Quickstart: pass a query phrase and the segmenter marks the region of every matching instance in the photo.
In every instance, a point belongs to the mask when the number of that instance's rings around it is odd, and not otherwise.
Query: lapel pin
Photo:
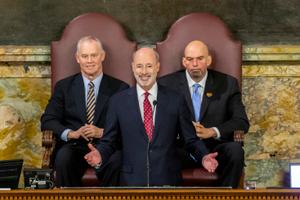
[[[213,93],[211,92],[207,92],[206,95],[208,97],[212,97],[213,95]]]

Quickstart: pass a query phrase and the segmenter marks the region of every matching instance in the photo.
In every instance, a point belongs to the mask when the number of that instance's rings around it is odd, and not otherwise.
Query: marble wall
[[[288,175],[289,167],[289,163],[300,161],[300,87],[300,46],[272,46],[266,47],[248,46],[244,48],[243,59],[243,98],[251,125],[250,130],[245,139],[246,176],[246,180],[252,181],[256,181],[258,187],[267,187],[288,186],[289,182]]]
[[[31,46],[32,47],[18,46],[2,46],[0,49],[0,131],[0,160],[21,158],[24,159],[24,167],[41,167],[42,150],[41,143],[42,135],[40,131],[40,124],[39,119],[47,103],[50,96],[50,52],[49,47]]]
[[[288,171],[288,163],[300,161],[299,149],[300,141],[300,46],[290,46],[286,45],[276,46],[249,46],[244,46],[243,53],[243,98],[251,124],[250,131],[246,136],[244,145],[246,162],[245,172],[247,181],[255,181],[258,187],[285,186],[284,177]],[[48,46],[0,46],[0,153],[0,159],[24,158],[25,167],[41,167],[42,154],[40,124],[39,120],[50,96],[50,51]]]

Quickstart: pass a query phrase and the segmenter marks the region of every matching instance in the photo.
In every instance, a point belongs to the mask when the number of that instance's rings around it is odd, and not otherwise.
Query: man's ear
[[[157,72],[159,72],[160,68],[160,62],[157,62]]]
[[[182,64],[186,69],[186,62],[185,64],[186,60],[185,57],[182,57]]]
[[[101,61],[103,62],[106,56],[106,52],[104,51],[100,54],[102,54],[101,57]]]
[[[210,54],[207,59],[207,66],[210,66],[212,62],[212,58]]]
[[[75,58],[78,64],[79,64],[79,57],[78,53],[75,53]]]

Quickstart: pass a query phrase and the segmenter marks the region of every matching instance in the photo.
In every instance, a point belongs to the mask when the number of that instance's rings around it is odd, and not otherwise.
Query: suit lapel
[[[80,74],[75,77],[74,84],[72,88],[72,94],[75,94],[75,109],[78,113],[78,115],[84,124],[86,121],[86,109],[85,96],[85,92],[83,80],[81,74]]]
[[[165,113],[164,109],[166,108],[168,104],[167,99],[165,96],[165,95],[161,90],[159,84],[158,86],[157,103],[156,107],[154,128],[153,132],[153,136],[152,143],[154,143],[158,136],[159,130],[160,122],[164,121],[163,118],[163,114]]]
[[[206,81],[204,93],[203,94],[201,107],[200,120],[200,122],[202,118],[207,110],[208,107],[214,94],[214,82],[213,78],[208,70],[208,76]]]
[[[184,96],[187,103],[188,107],[190,111],[193,115],[193,120],[195,120],[195,114],[194,112],[193,105],[190,92],[189,90],[188,83],[186,78],[185,71],[183,71],[180,75],[179,82],[180,86],[179,84],[179,91],[183,91]]]
[[[144,123],[142,118],[138,100],[136,87],[132,87],[128,92],[129,97],[128,100],[128,112],[132,112],[132,117],[132,119],[133,123],[137,123],[137,125],[140,130],[139,132],[145,140],[147,143],[148,141],[148,137],[144,127]],[[127,115],[130,116],[131,116],[131,115]]]
[[[110,87],[109,83],[108,78],[104,73],[100,84],[100,85],[97,98],[96,104],[96,108],[95,112],[94,121],[97,122],[103,110],[105,105],[106,105],[108,100],[109,100]]]

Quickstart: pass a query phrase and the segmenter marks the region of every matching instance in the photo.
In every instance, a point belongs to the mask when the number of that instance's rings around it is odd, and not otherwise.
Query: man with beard
[[[207,45],[200,41],[196,40],[191,42],[185,47],[182,63],[185,69],[165,76],[159,79],[157,83],[173,89],[180,93],[185,97],[186,103],[190,110],[192,115],[193,121],[197,136],[205,143],[210,152],[218,152],[217,158],[219,165],[216,171],[220,177],[219,186],[230,186],[234,188],[238,186],[244,165],[244,152],[240,144],[233,141],[233,135],[235,130],[242,130],[247,132],[249,127],[249,123],[241,97],[241,94],[238,82],[234,77],[209,69],[208,68],[212,62],[212,58],[209,52]],[[195,162],[192,155],[181,149],[179,150],[184,168],[198,167],[200,163]]]

